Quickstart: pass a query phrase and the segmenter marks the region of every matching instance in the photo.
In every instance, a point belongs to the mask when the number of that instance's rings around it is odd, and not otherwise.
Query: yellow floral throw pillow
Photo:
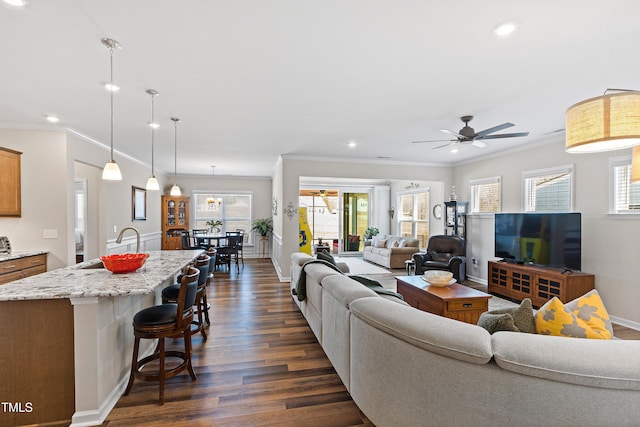
[[[583,338],[602,339],[612,339],[612,333],[606,326],[610,326],[609,317],[597,291],[592,291],[587,294],[564,305],[556,296],[539,309],[535,316],[536,330],[538,334]]]

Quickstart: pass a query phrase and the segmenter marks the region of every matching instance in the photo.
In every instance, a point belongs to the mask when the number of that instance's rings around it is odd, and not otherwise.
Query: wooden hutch
[[[189,231],[189,198],[185,196],[162,196],[162,250],[178,250],[182,249],[182,245],[180,235],[182,231]]]

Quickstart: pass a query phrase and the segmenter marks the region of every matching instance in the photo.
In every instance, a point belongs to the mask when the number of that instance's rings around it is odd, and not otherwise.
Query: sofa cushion
[[[538,334],[580,338],[605,339],[611,339],[611,336],[606,329],[594,329],[588,324],[571,311],[556,297],[554,297],[541,307],[536,314],[535,318],[536,326],[536,330]]]
[[[598,291],[594,289],[581,297],[578,298],[565,304],[565,307],[590,326],[592,329],[600,331],[605,336],[613,337],[614,333],[608,313],[599,295]]]
[[[497,332],[491,336],[495,362],[503,369],[525,375],[574,384],[603,388],[630,390],[640,390],[640,340],[590,340],[531,334],[524,334],[509,332]]]
[[[387,240],[385,239],[378,239],[374,238],[373,240],[373,244],[374,248],[386,248],[387,242]]]
[[[481,314],[477,324],[485,329],[492,334],[499,331],[509,331],[531,333],[536,333],[533,309],[530,298],[525,298],[518,307],[507,308],[489,311]]]
[[[349,307],[354,316],[373,327],[408,343],[436,354],[475,364],[486,364],[492,359],[491,336],[487,331],[480,327],[419,310],[412,307],[393,303],[383,298],[361,298],[352,302]]]

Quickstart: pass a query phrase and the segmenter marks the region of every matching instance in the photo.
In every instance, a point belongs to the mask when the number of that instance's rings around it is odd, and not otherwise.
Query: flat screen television
[[[581,271],[581,213],[495,213],[495,257],[511,262],[561,268]]]

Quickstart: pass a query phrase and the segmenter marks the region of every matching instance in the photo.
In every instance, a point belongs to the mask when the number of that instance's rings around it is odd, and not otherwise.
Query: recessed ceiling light
[[[459,151],[457,148],[452,148],[450,152],[455,154],[456,153]]]
[[[108,91],[118,92],[120,89],[120,87],[114,84],[109,83],[105,83],[104,86]]]
[[[19,7],[23,7],[27,5],[27,1],[25,0],[4,0],[4,2],[10,5]]]
[[[357,145],[355,141],[351,140],[347,142],[348,147],[353,148],[357,146],[355,145]]]
[[[159,124],[155,122],[151,122],[150,124],[149,122],[149,126],[154,129],[156,129],[160,127],[160,125]]]
[[[510,34],[515,30],[516,26],[516,24],[512,22],[505,22],[501,24],[500,24],[494,29],[494,33],[499,36],[505,36]]]
[[[54,116],[49,115],[45,116],[46,120],[51,123],[55,123],[59,122],[59,118],[55,116]]]

